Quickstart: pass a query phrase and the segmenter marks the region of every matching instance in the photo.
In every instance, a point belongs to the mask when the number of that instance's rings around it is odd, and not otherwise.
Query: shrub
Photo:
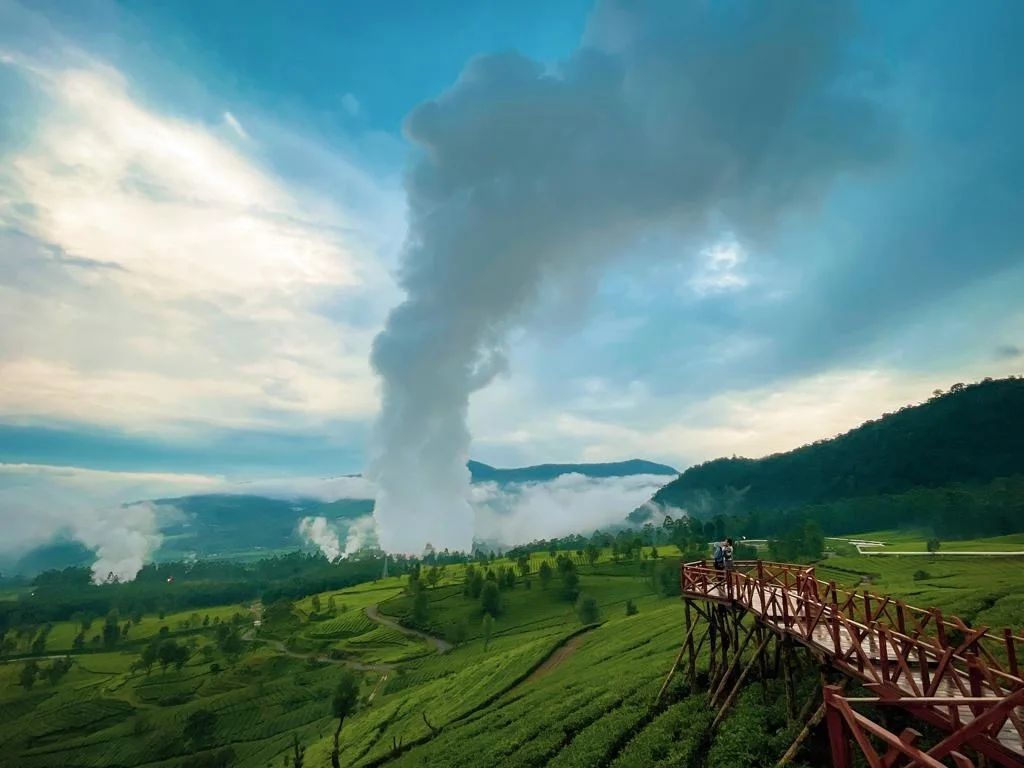
[[[914,572],[912,577],[914,581],[920,581],[929,579],[930,575],[927,571],[923,570],[918,570]]]
[[[591,624],[595,623],[599,620],[600,614],[599,607],[596,598],[586,595],[581,595],[576,604],[576,612],[582,624]]]

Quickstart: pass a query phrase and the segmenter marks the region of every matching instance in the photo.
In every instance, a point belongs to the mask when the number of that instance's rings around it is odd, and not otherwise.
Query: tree
[[[116,610],[111,610],[106,617],[104,624],[102,637],[104,646],[110,648],[116,646],[121,636],[121,632],[118,622],[118,614]]]
[[[199,709],[188,715],[183,731],[183,738],[194,750],[205,746],[212,736],[218,718],[214,712],[206,709]]]
[[[328,599],[328,611],[332,613],[332,614],[336,612],[336,601],[334,595],[330,595]]]
[[[625,610],[626,616],[632,616],[638,614],[638,609],[635,603],[632,599],[627,599],[625,606]]]
[[[545,560],[541,564],[539,568],[538,575],[542,588],[547,589],[548,586],[552,578],[553,572],[549,563]]]
[[[144,647],[139,659],[136,663],[139,668],[145,669],[147,675],[149,674],[153,665],[158,659],[158,643],[152,642]]]
[[[468,635],[468,625],[464,619],[455,622],[448,626],[446,633],[446,638],[454,645],[459,645],[465,642]]]
[[[411,614],[411,619],[414,624],[423,624],[427,621],[429,613],[429,602],[426,593],[423,589],[419,589],[414,593]]]
[[[484,612],[494,617],[500,614],[501,608],[501,599],[500,592],[496,583],[488,580],[484,585],[481,595],[481,607]]]
[[[600,549],[592,543],[587,545],[585,552],[587,560],[590,566],[594,566],[600,557]]]
[[[427,582],[431,588],[435,588],[437,585],[441,577],[441,573],[437,566],[433,566],[427,571],[426,578]]]
[[[477,599],[480,597],[485,581],[483,575],[480,570],[476,569],[469,579],[467,587],[467,594],[473,599]]]
[[[21,686],[29,691],[34,685],[39,670],[37,664],[33,659],[23,666],[19,676],[19,682]]]
[[[561,577],[561,594],[562,598],[570,602],[574,602],[578,596],[579,588],[579,577],[574,564],[570,558],[560,558],[558,564]]]
[[[345,719],[356,711],[358,705],[359,689],[359,681],[355,674],[349,668],[344,668],[335,689],[332,701],[332,715],[339,720],[333,736],[333,747],[331,755],[332,768],[340,768],[339,749],[339,738]]]
[[[314,613],[319,614],[321,609],[321,599],[319,594],[313,594],[311,602]]]
[[[484,651],[488,650],[492,636],[494,620],[492,615],[489,613],[485,613],[482,620],[482,633],[484,645]]]
[[[824,548],[824,536],[821,528],[819,524],[813,520],[809,520],[804,524],[802,550],[801,554],[806,558],[811,559],[821,559]]]
[[[290,760],[286,755],[285,762],[286,768],[303,768],[304,762],[305,747],[300,745],[297,734],[293,733],[292,748],[292,754]]]
[[[71,669],[72,661],[69,656],[62,659],[57,659],[52,662],[49,668],[45,670],[45,674],[48,681],[51,685],[56,685],[63,676]]]
[[[586,595],[580,595],[576,605],[576,612],[582,624],[592,624],[597,622],[599,618],[599,607],[596,598]]]
[[[157,659],[163,672],[169,665],[174,664],[177,669],[181,669],[188,658],[188,650],[185,646],[180,646],[173,640],[166,640],[160,644],[157,653]]]
[[[518,556],[517,562],[517,566],[522,577],[528,576],[531,573],[529,556],[525,554]]]
[[[939,551],[941,544],[940,540],[936,537],[928,539],[927,544],[926,544],[928,552],[932,554],[933,556]]]

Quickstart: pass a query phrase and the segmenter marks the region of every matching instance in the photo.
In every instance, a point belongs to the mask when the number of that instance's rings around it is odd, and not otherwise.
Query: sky
[[[54,468],[148,478],[190,489],[198,477],[234,482],[361,473],[368,463],[382,387],[370,359],[373,341],[408,291],[410,203],[418,217],[424,207],[414,171],[444,145],[427,117],[452,114],[460,92],[510,62],[527,62],[537,77],[568,83],[599,54],[613,61],[655,19],[676,58],[638,57],[624,88],[632,95],[687,93],[686,113],[661,115],[652,96],[648,142],[660,125],[688,138],[686,164],[665,166],[664,189],[700,187],[700,215],[659,217],[632,210],[628,237],[559,243],[574,254],[571,267],[546,278],[501,327],[501,367],[468,400],[472,457],[499,466],[641,457],[681,467],[721,455],[760,456],[833,435],[953,383],[1024,372],[1024,142],[1023,6],[1011,1],[959,4],[867,2],[817,17],[785,2],[767,15],[753,4],[725,2],[711,24],[696,4],[589,2],[310,2],[287,8],[274,2],[0,0],[0,461],[9,477],[52,477]],[[632,147],[625,131],[619,171],[597,179],[622,198],[658,206],[647,179],[659,174],[657,146]],[[459,163],[491,162],[486,153],[464,152]],[[565,211],[579,216],[573,188],[566,186]],[[535,221],[509,224],[527,238]],[[465,178],[486,178],[482,167],[463,169]]]

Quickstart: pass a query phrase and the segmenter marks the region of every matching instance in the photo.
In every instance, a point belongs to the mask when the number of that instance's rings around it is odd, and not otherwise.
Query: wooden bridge
[[[814,567],[759,561],[735,561],[732,571],[715,570],[707,560],[681,565],[681,582],[686,624],[685,640],[669,678],[683,661],[692,685],[696,683],[696,657],[705,642],[710,643],[710,704],[718,710],[713,727],[719,724],[753,667],[759,664],[762,681],[767,676],[774,639],[774,670],[785,680],[789,718],[807,723],[779,765],[790,761],[813,728],[825,719],[834,768],[851,768],[854,744],[871,768],[919,767],[924,768],[981,768],[989,765],[1024,767],[1024,683],[1018,661],[1024,652],[1024,639],[1006,628],[995,633],[987,627],[971,627],[955,616],[944,616],[939,610],[915,608],[891,597],[846,590],[816,578]],[[813,698],[798,716],[794,688],[795,651],[802,647],[818,661],[822,682],[822,701],[812,714]],[[928,748],[918,745],[922,733],[908,727],[897,734],[880,724],[886,709],[899,709],[917,721],[933,726],[942,737]],[[852,698],[843,693],[850,681],[868,690],[873,696]],[[705,631],[698,641],[694,613],[706,619]],[[744,654],[753,639],[755,650],[745,659]]]

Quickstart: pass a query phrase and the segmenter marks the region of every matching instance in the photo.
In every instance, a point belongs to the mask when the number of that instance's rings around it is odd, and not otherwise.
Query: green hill
[[[663,507],[681,508],[703,517],[744,514],[757,510],[786,510],[859,498],[896,496],[920,489],[948,488],[952,486],[977,487],[1024,472],[1024,378],[1011,378],[953,385],[948,393],[937,393],[925,403],[885,414],[837,437],[762,458],[722,458],[691,467],[656,493],[652,501]],[[632,515],[634,521],[650,518],[650,510],[643,508]]]

